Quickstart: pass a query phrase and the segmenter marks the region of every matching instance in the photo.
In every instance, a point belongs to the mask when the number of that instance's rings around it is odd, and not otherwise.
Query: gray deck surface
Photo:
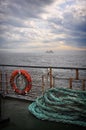
[[[84,127],[76,126],[74,125],[64,124],[60,122],[59,124],[59,122],[57,123],[58,122],[45,121],[37,119],[36,117],[31,114],[28,110],[28,105],[32,102],[28,101],[19,100],[15,99],[5,98],[6,99],[2,99],[2,114],[5,119],[5,117],[8,118],[8,116],[10,120],[7,123],[5,122],[0,123],[0,127],[1,127],[0,129],[5,130],[42,130],[40,129],[45,130],[50,130],[48,129],[55,130],[83,130],[86,128]]]

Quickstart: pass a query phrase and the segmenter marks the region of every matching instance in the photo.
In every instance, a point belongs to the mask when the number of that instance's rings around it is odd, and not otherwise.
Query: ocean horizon
[[[0,52],[0,64],[9,65],[33,66],[43,66],[50,67],[48,66],[55,67],[69,67],[82,68],[86,68],[86,52],[84,51],[63,51],[65,52],[58,51],[60,52],[48,53],[44,52],[38,53],[30,53],[32,52],[26,53],[28,52],[24,53],[4,52]],[[29,94],[28,95],[31,100],[36,98],[37,96],[42,94],[42,76],[45,74],[47,74],[47,69],[41,68],[33,68],[15,67],[3,67],[3,65],[0,69],[2,69],[6,70],[7,73],[8,71],[8,81],[10,81],[10,76],[13,70],[14,71],[16,69],[23,69],[27,70],[30,74],[32,78],[32,88]],[[74,78],[76,77],[76,71],[71,69],[70,70],[66,69],[53,69],[53,75],[55,78],[54,87],[65,87],[69,88],[69,80],[64,80],[65,79]],[[74,80],[72,84],[74,89],[82,89],[82,80]],[[79,79],[86,79],[86,70],[79,70]],[[45,89],[49,88],[49,85],[47,85],[46,79],[45,81]],[[8,83],[10,87],[10,89],[12,89],[10,85],[10,83]],[[86,80],[85,82],[85,89],[86,87]],[[63,78],[63,81],[59,79]],[[50,80],[49,78],[48,80]],[[49,83],[49,81],[47,82]]]
[[[44,52],[18,52],[20,53],[16,52],[5,52],[1,51],[0,54],[0,64],[3,64],[8,65],[6,64],[15,65],[22,65],[37,66],[50,66],[54,67],[52,66],[59,67],[86,67],[86,51],[59,51],[51,53],[46,53],[46,51]]]

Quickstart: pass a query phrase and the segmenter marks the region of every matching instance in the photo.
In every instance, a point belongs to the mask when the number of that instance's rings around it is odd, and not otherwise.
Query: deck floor
[[[28,110],[28,105],[32,103],[30,101],[26,101],[14,99],[9,98],[6,98],[2,99],[2,115],[4,119],[5,117],[11,119],[6,123],[7,122],[0,123],[0,127],[1,127],[0,129],[5,130],[42,130],[40,129],[46,130],[50,130],[48,129],[55,130],[76,130],[80,129],[82,130],[86,129],[86,128],[78,126],[66,124],[64,124],[60,122],[56,123],[58,122],[53,122],[40,120],[33,116]]]

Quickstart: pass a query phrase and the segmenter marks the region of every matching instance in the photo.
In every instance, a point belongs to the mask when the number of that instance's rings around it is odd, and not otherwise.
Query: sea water
[[[0,64],[4,64],[9,65],[7,64],[14,65],[22,65],[37,66],[48,66],[63,67],[86,67],[86,51],[62,51],[60,52],[59,50],[58,52],[52,53],[45,53],[47,52],[39,53],[28,53],[30,52],[24,53],[20,53],[4,52],[0,52]]]
[[[41,66],[62,67],[75,67],[86,68],[86,51],[57,51],[59,52],[49,53],[44,52],[40,53],[32,53],[28,52],[24,53],[0,52],[0,64],[9,65],[13,65],[36,66]],[[36,96],[41,94],[40,91],[41,89],[42,91],[42,75],[44,75],[47,71],[46,69],[34,68],[28,68],[28,72],[30,72],[32,79],[32,84],[31,97],[36,97]],[[75,78],[76,76],[76,71],[74,70],[66,70],[62,69],[58,70],[57,69],[53,69],[53,76],[55,77],[55,81],[54,86],[57,87],[69,87],[69,81],[63,80],[58,80],[58,78],[67,78],[71,77]],[[82,87],[82,81],[80,80],[76,80],[72,83],[76,89]],[[79,73],[80,74],[79,77],[80,78],[86,79],[86,70],[80,70]],[[47,85],[48,84],[45,84],[45,88]],[[77,81],[77,86],[75,85],[76,83]],[[85,85],[86,87],[86,83],[85,81]],[[7,67],[6,69],[8,69]],[[15,67],[14,69],[16,69]],[[25,67],[24,69],[26,69]],[[9,76],[10,78],[10,75]],[[9,85],[10,87],[10,84]]]

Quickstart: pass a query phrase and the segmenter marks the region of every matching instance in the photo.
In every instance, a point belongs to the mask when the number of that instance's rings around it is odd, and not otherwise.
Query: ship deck
[[[8,120],[4,122],[4,121],[0,123],[0,126],[2,130],[39,130],[41,129],[46,130],[50,129],[55,130],[72,130],[73,128],[73,130],[76,129],[74,130],[83,129],[81,130],[86,129],[85,127],[82,127],[75,125],[64,124],[60,122],[53,122],[49,121],[41,120],[32,115],[28,110],[28,106],[32,103],[32,101],[20,100],[21,99],[8,98],[4,97],[6,98],[2,98],[1,101],[2,113],[2,117],[6,119],[6,118],[8,119],[9,117],[9,120]]]

